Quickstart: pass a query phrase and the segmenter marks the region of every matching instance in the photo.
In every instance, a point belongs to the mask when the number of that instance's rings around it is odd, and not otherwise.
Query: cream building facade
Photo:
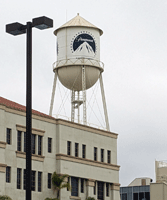
[[[93,197],[100,200],[120,200],[120,196],[119,191],[120,187],[119,180],[119,170],[120,166],[117,165],[117,134],[76,123],[60,119],[57,119],[34,110],[33,109],[32,119],[32,191],[33,189],[32,196],[34,200],[43,200],[47,197],[54,197],[56,196],[52,189],[51,180],[51,174],[55,171],[59,174],[68,174],[69,178],[66,180],[70,182],[72,188],[71,192],[66,189],[63,189],[60,194],[60,200],[75,199],[85,200],[89,196]],[[0,181],[0,195],[8,195],[14,200],[25,200],[25,194],[25,160],[26,156],[25,151],[26,118],[25,108],[26,107],[1,97],[0,98]]]

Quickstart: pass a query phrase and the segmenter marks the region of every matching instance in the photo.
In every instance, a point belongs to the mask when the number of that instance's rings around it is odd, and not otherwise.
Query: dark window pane
[[[36,139],[36,135],[32,134],[31,137],[31,142],[32,154],[35,154],[35,147]]]
[[[70,177],[68,177],[68,183],[70,183]],[[67,190],[68,191],[69,191],[68,187]]]
[[[78,157],[78,143],[75,143],[75,157]]]
[[[104,162],[104,149],[101,149],[101,162]]]
[[[21,169],[19,168],[17,168],[17,189],[21,189]]]
[[[11,129],[7,128],[6,131],[6,142],[7,144],[11,144]]]
[[[139,200],[145,199],[144,198],[144,192],[140,192],[139,195]]]
[[[69,141],[67,141],[67,155],[71,155],[71,142]]]
[[[82,145],[82,158],[86,158],[86,145]]]
[[[26,190],[26,169],[24,169],[24,176],[23,185],[23,189]]]
[[[52,138],[48,138],[48,152],[51,153],[52,145]]]
[[[17,151],[21,151],[21,133],[23,132],[19,131],[18,130],[17,139]]]
[[[133,196],[133,200],[139,200],[138,197],[138,193],[134,193]]]
[[[81,178],[81,193],[84,193],[84,179]]]
[[[42,136],[38,136],[38,155],[42,155]]]
[[[41,192],[42,180],[42,172],[38,172],[38,192]]]
[[[26,152],[26,132],[24,132],[24,152]]]
[[[35,191],[35,171],[31,171],[31,190],[34,191]]]
[[[123,193],[122,195],[122,199],[120,200],[127,200],[127,193]]]
[[[102,182],[98,182],[98,200],[104,200],[104,183]]]
[[[78,178],[74,177],[71,177],[71,196],[78,196]]]
[[[94,195],[96,195],[96,183],[95,181],[94,190]]]
[[[107,158],[109,164],[110,162],[111,164],[111,151],[108,150],[107,152],[108,160]]]
[[[48,188],[51,189],[51,178],[52,174],[50,173],[48,173]]]
[[[106,183],[106,196],[109,196],[109,183]]]
[[[150,200],[150,192],[145,192],[145,200]]]
[[[7,166],[6,169],[6,182],[10,183],[11,181],[10,182],[11,172],[11,167]]]
[[[97,161],[97,149],[98,148],[94,147],[94,161]]]

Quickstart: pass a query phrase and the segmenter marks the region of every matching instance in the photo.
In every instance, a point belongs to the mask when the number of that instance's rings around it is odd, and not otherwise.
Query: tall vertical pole
[[[80,98],[80,91],[78,91],[78,123],[80,123],[80,106],[79,102]]]
[[[104,89],[102,77],[102,73],[101,73],[99,78],[101,90],[102,99],[104,112],[106,125],[106,128],[109,132],[110,130],[109,123],[107,109],[105,97]]]
[[[76,91],[72,90],[71,97],[71,121],[74,122],[75,114],[75,102],[74,104],[75,98],[75,92]]]
[[[83,64],[82,71],[82,86],[83,100],[83,124],[86,125],[87,125],[87,120],[86,105],[86,74],[85,70],[86,70],[84,65]]]
[[[26,89],[26,200],[31,200],[31,138],[32,120],[32,24],[31,22],[27,22],[27,70]]]

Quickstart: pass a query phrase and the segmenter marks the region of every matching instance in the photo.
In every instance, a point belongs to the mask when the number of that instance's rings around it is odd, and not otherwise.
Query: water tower
[[[99,79],[100,83],[102,99],[105,118],[106,128],[109,132],[109,125],[105,97],[102,77],[102,73],[104,70],[104,66],[102,62],[100,62],[100,37],[103,33],[103,31],[87,21],[77,14],[78,15],[54,31],[54,33],[57,37],[57,61],[53,65],[53,70],[55,74],[52,93],[49,115],[53,116],[52,115],[57,78],[58,77],[61,83],[67,88],[71,91],[71,121],[74,121],[75,117],[75,109],[77,112],[78,123],[80,123],[80,106],[84,107],[83,108],[83,124],[87,125],[86,98],[86,90],[92,87],[97,81]]]

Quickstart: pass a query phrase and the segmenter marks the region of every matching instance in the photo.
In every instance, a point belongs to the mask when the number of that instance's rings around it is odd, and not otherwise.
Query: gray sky
[[[0,37],[1,39],[0,52],[1,57],[0,62],[1,69],[0,78],[1,82],[0,86],[1,96],[11,100],[25,105],[26,51],[26,45],[25,35],[15,36],[15,37],[5,33],[5,24],[17,21],[24,24],[33,18],[41,16],[48,16],[54,20],[54,29],[50,29],[43,31],[33,28],[33,108],[40,111],[48,114],[50,102],[53,79],[52,65],[56,60],[56,38],[53,34],[53,30],[57,28],[72,18],[78,13],[84,18],[104,31],[104,33],[101,37],[101,60],[105,65],[105,70],[103,74],[104,84],[110,123],[111,131],[115,132],[119,134],[118,143],[118,163],[121,167],[120,174],[120,182],[122,186],[127,186],[135,177],[150,177],[154,179],[154,165],[155,159],[160,160],[167,160],[167,125],[166,121],[167,117],[167,55],[167,1],[165,0],[98,0],[63,0],[59,1],[53,0],[16,0],[18,1],[9,0],[1,1],[0,6],[1,10],[0,15]],[[56,100],[55,105],[58,106],[60,100]]]

